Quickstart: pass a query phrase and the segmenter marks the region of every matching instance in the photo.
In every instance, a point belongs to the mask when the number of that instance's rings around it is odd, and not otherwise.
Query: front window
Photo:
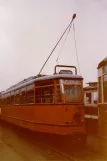
[[[97,104],[98,100],[98,96],[97,92],[93,92],[93,103],[96,104]]]
[[[64,91],[65,95],[66,103],[75,103],[76,102],[77,103],[82,101],[82,81],[80,80],[63,80],[64,87]]]

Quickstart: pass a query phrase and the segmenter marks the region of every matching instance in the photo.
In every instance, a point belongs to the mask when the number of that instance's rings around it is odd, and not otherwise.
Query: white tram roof
[[[13,91],[14,90],[18,90],[16,89],[22,88],[28,85],[30,85],[37,81],[42,81],[54,79],[62,78],[66,78],[79,79],[83,79],[83,77],[79,75],[67,74],[57,74],[53,75],[50,75],[38,77],[33,76],[35,77],[30,77],[30,80],[29,78],[24,80],[9,88],[4,92],[1,94],[5,94]]]

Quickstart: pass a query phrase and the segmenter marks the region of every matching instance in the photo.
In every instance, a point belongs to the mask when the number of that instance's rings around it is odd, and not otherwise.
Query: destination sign
[[[63,80],[63,84],[65,85],[76,84],[81,84],[83,83],[79,80]]]

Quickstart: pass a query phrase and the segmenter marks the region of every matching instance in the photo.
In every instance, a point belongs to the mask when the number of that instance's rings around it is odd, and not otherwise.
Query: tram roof
[[[42,81],[54,79],[65,78],[79,79],[83,79],[83,77],[79,75],[65,74],[53,74],[55,75],[50,75],[38,77],[33,76],[35,77],[30,77],[30,80],[29,78],[24,80],[20,82],[15,85],[14,85],[9,88],[4,92],[1,94],[5,94],[13,91],[14,90],[18,90],[16,89],[23,88],[25,86],[30,85],[35,82],[38,81]]]
[[[107,63],[107,57],[105,57],[98,65],[97,69],[98,69],[103,66]]]
[[[86,86],[88,87],[84,87],[84,89],[85,91],[90,90],[95,90],[93,89],[97,90],[97,86]]]
[[[89,83],[85,83],[89,85],[85,87],[84,88],[85,91],[90,90],[95,90],[93,89],[97,90],[97,88],[98,82],[87,82]]]

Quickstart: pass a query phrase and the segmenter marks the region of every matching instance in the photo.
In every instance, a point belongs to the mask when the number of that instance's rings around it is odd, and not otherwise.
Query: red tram
[[[30,129],[35,131],[62,135],[73,135],[78,134],[83,136],[85,134],[84,111],[84,104],[83,83],[83,79],[81,76],[77,75],[77,70],[75,66],[67,66],[66,66],[59,65],[55,66],[55,73],[52,75],[43,75],[31,77],[27,79],[25,79],[17,84],[16,84],[5,91],[1,93],[0,98],[1,105],[0,106],[0,119],[1,119],[19,126]],[[67,67],[66,69],[70,67],[75,69],[75,75],[71,70],[61,70],[58,74],[56,71],[57,66],[58,67]]]
[[[105,58],[99,63],[97,68],[98,70],[98,92],[99,100],[98,104],[99,114],[99,134],[102,136],[107,137],[107,57]]]
[[[85,87],[84,88],[84,96],[85,112],[85,117],[86,131],[89,135],[90,133],[93,134],[93,133],[96,134],[98,133],[98,127],[99,129],[98,120],[98,103],[97,105],[98,99],[98,82],[91,82],[87,83],[89,85]]]

